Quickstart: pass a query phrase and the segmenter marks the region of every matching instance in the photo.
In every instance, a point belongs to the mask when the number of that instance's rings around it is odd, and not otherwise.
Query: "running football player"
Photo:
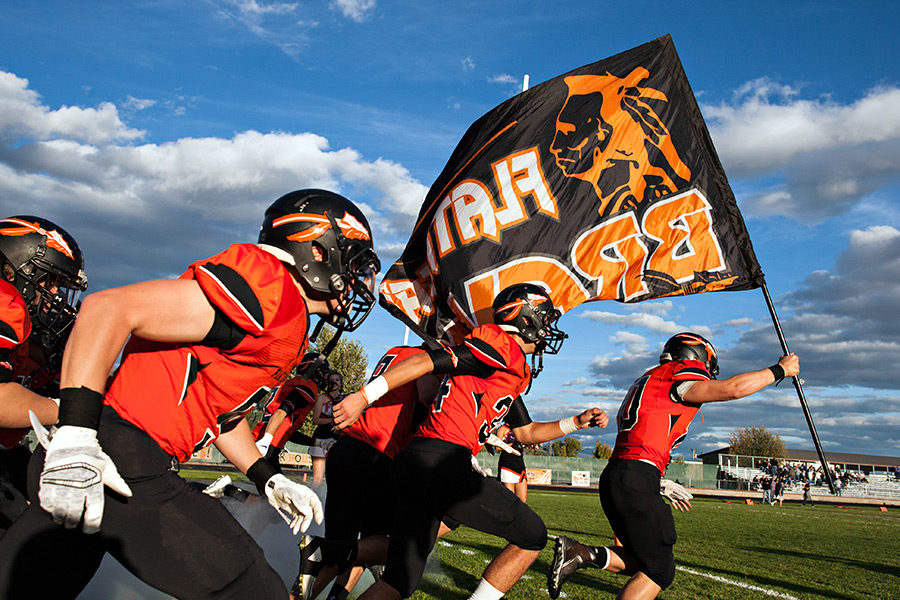
[[[175,473],[176,464],[210,443],[251,479],[296,533],[323,516],[319,500],[311,490],[286,478],[260,455],[243,416],[276,385],[284,382],[306,351],[309,314],[321,315],[340,331],[358,328],[374,304],[374,278],[379,266],[367,220],[353,203],[339,195],[321,190],[300,190],[277,199],[266,212],[257,244],[236,244],[216,256],[196,262],[178,279],[150,281],[99,292],[85,299],[63,356],[58,430],[31,462],[40,470],[40,491],[29,507],[0,540],[0,597],[33,597],[38,585],[42,596],[74,598],[89,581],[107,552],[148,585],[179,598],[287,598],[287,589],[252,538],[219,502],[194,489]],[[107,377],[121,350],[121,364],[107,389]]]
[[[524,357],[532,353],[532,364],[542,363],[542,353],[556,354],[566,335],[554,326],[561,313],[555,309],[549,295],[535,284],[517,284],[500,291],[493,304],[494,323],[477,327],[460,345],[413,355],[368,383],[360,392],[347,396],[335,411],[336,425],[345,429],[356,419],[364,407],[390,391],[429,373],[445,376],[442,388],[413,440],[398,455],[395,461],[399,500],[390,536],[387,565],[383,577],[360,597],[366,600],[409,597],[418,586],[443,518],[448,517],[460,523],[507,540],[507,547],[489,564],[472,598],[483,600],[497,600],[513,586],[534,561],[546,542],[546,527],[538,515],[494,478],[483,477],[471,464],[492,431],[505,422],[524,444],[542,443],[588,426],[606,426],[607,415],[597,407],[557,422],[532,422],[521,398],[531,383],[532,371]]]
[[[332,372],[329,363],[319,352],[308,352],[296,369],[297,375],[280,386],[265,408],[263,417],[252,431],[258,449],[273,465],[280,469],[279,455],[288,441],[298,441],[294,437],[304,424],[308,416],[314,407],[320,390],[327,391],[330,385],[329,378]],[[314,442],[311,437],[305,436],[300,442],[310,445]],[[308,369],[313,369],[312,374],[308,373]]]
[[[624,600],[651,600],[673,582],[675,574],[673,546],[677,539],[672,512],[661,497],[668,497],[677,510],[689,511],[691,497],[680,485],[661,478],[669,462],[671,451],[685,439],[689,425],[702,404],[744,398],[799,372],[799,358],[793,354],[782,356],[775,365],[761,370],[742,373],[723,380],[716,380],[719,370],[716,351],[710,342],[695,333],[680,333],[669,339],[662,350],[658,366],[646,372],[632,384],[617,414],[618,433],[613,453],[600,478],[599,491],[602,507],[621,546],[593,547],[564,536],[557,537],[547,588],[552,599],[557,598],[566,579],[579,568],[598,568],[631,576],[617,597]]]
[[[42,424],[51,425],[57,421],[57,402],[53,400],[59,393],[59,372],[63,348],[77,311],[77,298],[87,287],[83,255],[77,243],[67,232],[48,220],[33,216],[15,216],[0,220],[0,334],[0,531],[6,529],[27,507],[26,471],[31,454],[22,441],[30,427],[29,410],[34,412]]]

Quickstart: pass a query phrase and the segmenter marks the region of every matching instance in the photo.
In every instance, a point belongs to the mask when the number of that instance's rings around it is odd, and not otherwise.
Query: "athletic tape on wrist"
[[[264,495],[264,491],[265,485],[272,477],[280,472],[268,461],[264,458],[260,458],[250,466],[246,474],[248,478],[255,484],[260,495]]]
[[[558,425],[563,435],[567,435],[576,431],[580,429],[576,421],[577,417],[574,416],[569,418],[563,419],[558,422]]]
[[[367,404],[371,405],[389,391],[389,387],[386,380],[383,376],[379,376],[374,379],[365,385],[362,391],[366,399]]]
[[[60,400],[58,418],[59,426],[69,425],[89,428],[94,430],[98,429],[103,403],[103,394],[82,386],[78,388],[67,388],[61,389],[59,394]]]
[[[775,383],[779,382],[785,378],[785,372],[783,368],[780,364],[776,364],[769,367],[768,368],[773,374],[775,378]]]

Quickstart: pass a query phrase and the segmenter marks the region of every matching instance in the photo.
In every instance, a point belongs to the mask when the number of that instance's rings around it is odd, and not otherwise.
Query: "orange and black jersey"
[[[273,414],[279,409],[283,410],[288,415],[273,434],[271,446],[283,449],[293,433],[302,427],[308,415],[314,407],[318,392],[318,386],[309,379],[305,379],[301,376],[296,376],[280,386],[271,397],[265,408],[263,417],[253,431],[254,439],[258,441],[264,436],[266,428]]]
[[[434,401],[431,412],[420,427],[417,436],[440,439],[469,448],[474,455],[478,453],[492,431],[505,422],[513,429],[531,422],[520,396],[527,388],[532,374],[517,340],[494,324],[487,324],[478,327],[457,347],[429,352],[435,363],[435,373],[446,375],[438,396]],[[446,355],[444,360],[435,358]]]
[[[611,458],[619,458],[640,460],[654,464],[662,475],[670,459],[671,451],[685,440],[689,426],[701,405],[686,402],[682,399],[677,384],[687,381],[709,380],[710,376],[702,362],[686,360],[668,362],[649,370],[632,384],[617,414],[618,434]]]
[[[39,366],[30,361],[28,340],[32,325],[28,309],[22,296],[14,286],[6,280],[0,279],[0,384],[21,380],[29,376]],[[12,448],[21,441],[28,429],[0,429],[0,448]]]
[[[348,436],[368,444],[393,459],[411,440],[418,424],[416,407],[421,405],[416,380],[390,391],[366,409],[357,421],[344,431]],[[391,349],[377,362],[372,375],[373,379],[411,356],[425,351],[420,347],[399,346]],[[420,399],[430,404],[432,398]]]
[[[216,324],[202,343],[159,343],[133,336],[124,349],[121,364],[104,400],[125,419],[150,435],[165,452],[184,462],[195,451],[213,442],[221,432],[230,430],[253,406],[264,399],[274,387],[284,382],[307,349],[308,316],[305,304],[291,273],[275,256],[252,244],[236,244],[214,257],[194,263],[180,278],[196,280],[217,313]]]

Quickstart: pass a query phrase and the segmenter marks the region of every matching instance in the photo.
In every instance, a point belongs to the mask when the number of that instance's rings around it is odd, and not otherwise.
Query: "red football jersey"
[[[259,440],[263,437],[266,428],[272,415],[281,407],[288,415],[273,434],[271,445],[278,448],[284,448],[285,444],[293,433],[302,427],[308,415],[313,410],[318,392],[317,384],[308,379],[304,380],[302,376],[296,376],[281,385],[266,405],[263,417],[253,431],[254,439]],[[288,400],[294,390],[299,395],[298,399]]]
[[[439,394],[432,407],[432,411],[420,427],[417,436],[440,439],[467,447],[476,455],[482,447],[492,430],[502,424],[512,402],[526,390],[530,381],[531,373],[524,354],[516,340],[493,323],[477,327],[463,342],[472,350],[474,356],[496,369],[487,379],[471,375],[454,375],[446,377]]]
[[[301,359],[307,348],[308,316],[305,304],[290,272],[275,256],[252,244],[236,244],[214,257],[194,263],[180,278],[196,280],[211,303],[246,334],[231,349],[225,349],[199,344],[179,344],[152,342],[133,336],[124,349],[121,365],[106,395],[106,401],[125,419],[146,432],[168,453],[183,461],[196,451],[213,442],[227,424],[242,417],[269,394],[272,388],[287,380],[292,369]]]
[[[365,410],[357,421],[344,431],[349,436],[368,444],[392,458],[412,439],[414,432],[412,422],[414,408],[419,401],[417,385],[415,380],[389,392]],[[420,347],[401,346],[390,349],[378,362],[373,371],[373,379],[409,357],[426,351]]]
[[[38,366],[30,360],[28,339],[32,325],[27,307],[22,296],[14,286],[4,279],[0,278],[0,349],[9,351],[9,360],[0,361],[0,369],[4,370],[11,381],[18,381],[30,375]],[[0,448],[11,449],[20,442],[29,429],[0,429]]]
[[[667,362],[648,371],[632,384],[617,414],[618,435],[611,458],[622,458],[648,461],[656,465],[662,474],[669,462],[671,451],[685,439],[689,425],[701,406],[683,401],[676,390],[676,383],[692,380],[709,380],[710,377],[703,362],[686,360]]]

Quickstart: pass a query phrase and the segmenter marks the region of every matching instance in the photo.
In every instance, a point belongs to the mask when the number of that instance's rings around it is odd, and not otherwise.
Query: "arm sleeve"
[[[472,375],[482,378],[486,378],[505,365],[501,355],[493,348],[483,340],[473,339],[459,345],[428,351],[434,365],[433,373],[437,375]]]
[[[514,429],[525,426],[531,423],[532,421],[524,402],[521,396],[518,396],[511,405],[505,419],[505,424],[512,429]]]

